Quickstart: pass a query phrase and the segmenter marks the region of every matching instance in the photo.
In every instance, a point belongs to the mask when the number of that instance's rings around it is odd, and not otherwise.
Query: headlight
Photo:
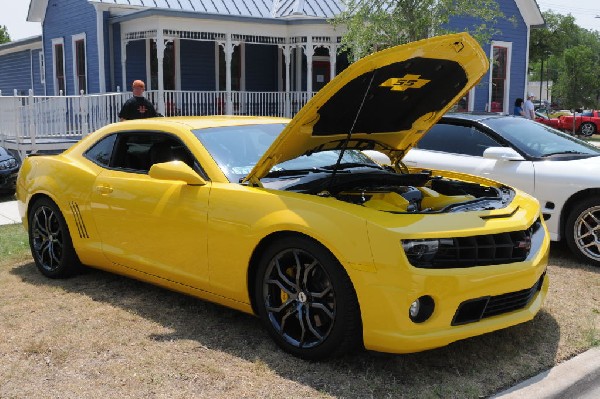
[[[441,251],[445,251],[449,248],[452,248],[455,240],[446,238],[447,239],[426,239],[402,240],[402,245],[408,259],[413,266],[422,267],[432,267],[432,262]]]
[[[3,170],[15,168],[17,166],[17,162],[16,159],[12,158],[10,158],[10,159],[2,161],[0,161],[0,170]]]

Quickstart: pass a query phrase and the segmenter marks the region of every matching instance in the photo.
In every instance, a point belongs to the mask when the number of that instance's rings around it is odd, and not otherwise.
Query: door
[[[151,164],[144,164],[143,154],[150,151],[154,142],[161,139],[161,135],[151,133],[147,134],[125,134],[118,138],[114,157],[117,161],[112,170],[106,169],[96,177],[91,200],[91,207],[97,229],[101,237],[103,253],[112,261],[126,267],[199,288],[205,287],[208,281],[207,258],[207,217],[210,183],[204,186],[191,186],[181,181],[170,181],[151,178],[146,174]],[[184,145],[179,141],[176,145]]]

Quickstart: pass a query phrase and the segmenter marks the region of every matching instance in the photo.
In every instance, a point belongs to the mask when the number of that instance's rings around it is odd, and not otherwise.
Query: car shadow
[[[281,377],[312,388],[321,393],[338,397],[423,397],[422,387],[427,388],[429,397],[445,397],[456,396],[457,385],[462,390],[458,397],[480,397],[492,394],[552,366],[555,362],[560,334],[559,325],[552,315],[543,310],[530,322],[499,331],[457,342],[445,347],[414,354],[396,355],[362,351],[340,358],[317,363],[306,362],[284,353],[276,346],[262,326],[258,318],[198,299],[128,278],[94,269],[88,269],[76,277],[59,280],[45,278],[37,271],[34,262],[14,266],[10,272],[26,284],[36,287],[51,287],[86,296],[97,302],[120,308],[165,327],[171,333],[147,335],[146,339],[160,341],[191,340],[210,350],[222,351],[250,362],[261,361]]]

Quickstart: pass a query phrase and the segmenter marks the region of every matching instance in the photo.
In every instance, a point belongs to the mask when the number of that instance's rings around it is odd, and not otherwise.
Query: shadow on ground
[[[14,267],[10,272],[19,277],[25,284],[61,288],[67,292],[86,296],[95,301],[124,309],[168,328],[172,333],[164,335],[150,335],[150,339],[160,341],[192,340],[209,349],[224,352],[251,362],[262,361],[279,376],[337,397],[413,398],[420,397],[485,397],[554,365],[560,334],[558,322],[547,311],[541,311],[533,321],[507,329],[458,342],[443,348],[415,354],[393,355],[362,351],[342,358],[320,363],[308,363],[281,352],[270,339],[257,318],[194,298],[166,290],[138,281],[93,269],[88,270],[76,277],[64,280],[50,280],[38,273],[33,262]]]

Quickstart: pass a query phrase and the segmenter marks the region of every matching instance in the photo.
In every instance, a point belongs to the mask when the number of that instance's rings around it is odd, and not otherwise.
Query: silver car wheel
[[[576,220],[575,220],[573,233],[574,241],[580,252],[588,258],[596,261],[600,261],[600,205],[589,208],[580,213]]]

